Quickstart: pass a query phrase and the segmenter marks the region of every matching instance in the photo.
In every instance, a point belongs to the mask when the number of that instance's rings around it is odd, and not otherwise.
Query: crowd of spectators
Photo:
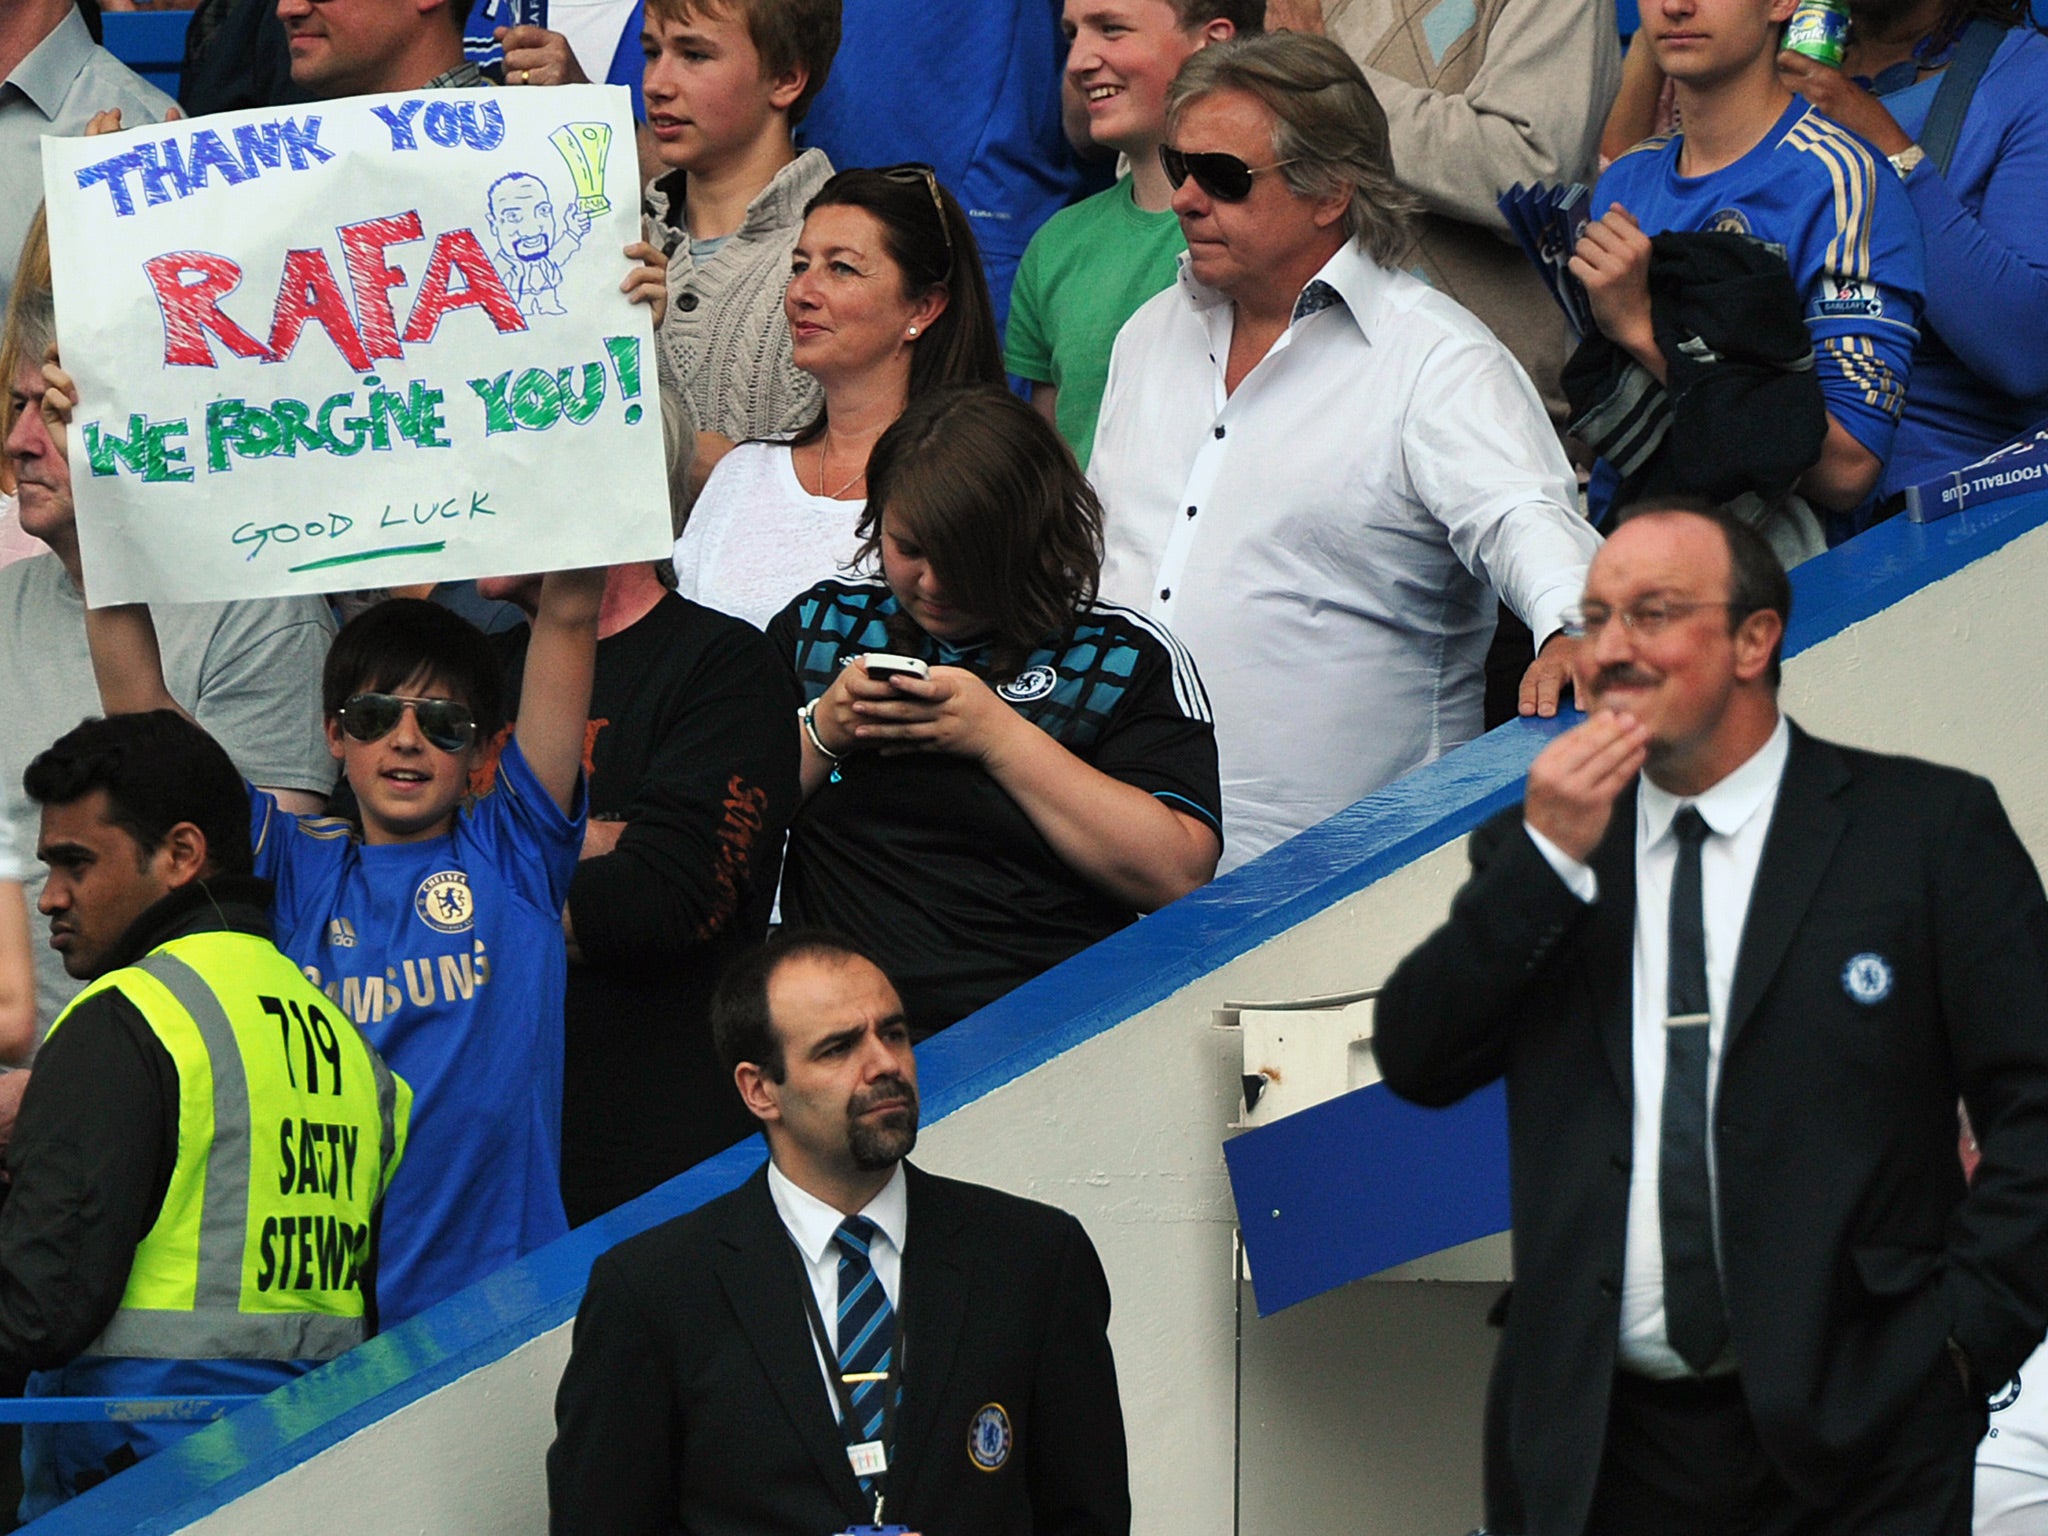
[[[88,611],[64,439],[70,403],[40,199],[40,138],[161,120],[174,106],[93,42],[93,0],[20,0],[0,10],[0,256],[8,502],[0,537],[0,1058],[23,1062],[78,989],[38,930],[28,763],[86,716],[174,708],[220,742],[249,786],[256,873],[273,884],[276,940],[415,1090],[411,1146],[384,1213],[380,1319],[396,1323],[743,1137],[752,1125],[712,1047],[705,1013],[717,976],[780,918],[844,932],[889,969],[919,1039],[1480,733],[1497,618],[1520,620],[1510,708],[1554,715],[1568,685],[1567,611],[1581,596],[1607,508],[1640,493],[1708,492],[1801,559],[1896,512],[1905,487],[1971,463],[2048,415],[2048,42],[2009,0],[1859,0],[1842,69],[1778,51],[1791,0],[1647,0],[1626,69],[1608,0],[1014,0],[938,8],[917,0],[608,0],[563,11],[559,30],[501,26],[446,0],[204,0],[191,33],[186,105],[198,111],[399,90],[544,86],[633,76],[649,239],[624,251],[625,288],[654,311],[676,542],[672,560],[421,590]],[[1598,329],[1579,346],[1494,203],[1512,182],[1593,180],[1603,129],[1613,149],[1575,258]],[[445,925],[417,902],[448,868],[467,880]],[[0,1141],[34,1073],[0,1075]]]

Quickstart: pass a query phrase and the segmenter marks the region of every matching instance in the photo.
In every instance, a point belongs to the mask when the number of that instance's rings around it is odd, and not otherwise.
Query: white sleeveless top
[[[822,580],[843,576],[860,543],[854,533],[866,503],[862,499],[842,500],[810,495],[797,478],[789,445],[752,442],[736,446],[715,466],[674,549],[674,563],[680,595],[763,628],[790,600]]]

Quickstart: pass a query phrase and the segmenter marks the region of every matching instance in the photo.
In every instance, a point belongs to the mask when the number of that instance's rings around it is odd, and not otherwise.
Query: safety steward
[[[268,885],[253,878],[246,788],[225,752],[199,727],[169,711],[84,722],[36,758],[23,777],[26,794],[43,808],[38,854],[51,870],[40,903],[69,974],[92,982],[52,1026],[37,1058],[5,1163],[13,1185],[0,1212],[0,1361],[29,1371],[28,1396],[189,1397],[266,1391],[363,1341],[375,1328],[373,1279],[378,1207],[403,1152],[411,1096],[349,1019],[270,942]],[[24,1433],[24,1518],[28,1520],[196,1427],[104,1421],[29,1426]]]

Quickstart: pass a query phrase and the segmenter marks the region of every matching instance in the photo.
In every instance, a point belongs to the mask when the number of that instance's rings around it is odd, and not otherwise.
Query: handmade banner
[[[637,156],[626,92],[613,86],[360,97],[198,118],[98,138],[46,140],[44,168],[62,360],[81,390],[69,451],[88,601],[192,601],[323,592],[659,558],[672,544],[649,308],[625,299],[623,247],[639,237]]]

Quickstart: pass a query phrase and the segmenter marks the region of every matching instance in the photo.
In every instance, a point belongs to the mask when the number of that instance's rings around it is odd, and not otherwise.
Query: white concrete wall
[[[183,1529],[197,1536],[500,1536],[547,1530],[547,1498],[543,1457],[553,1435],[552,1400],[571,1347],[567,1323],[393,1414]]]
[[[1117,1298],[1113,1334],[1123,1384],[1140,1536],[1244,1532],[1248,1536],[1456,1535],[1477,1523],[1479,1393],[1492,1340],[1480,1322],[1496,1285],[1364,1281],[1260,1323],[1244,1304],[1241,1432],[1232,1204],[1220,1147],[1239,1092],[1233,1042],[1210,1025],[1210,1010],[1228,998],[1295,995],[1375,984],[1439,919],[1463,874],[1462,850],[1448,845],[929,1129],[919,1151],[925,1166],[1060,1204],[1080,1215],[1099,1245]],[[2040,633],[2040,594],[2048,593],[2048,530],[2041,530],[1799,658],[1787,672],[1787,709],[1816,733],[1967,765],[1992,777],[2037,860],[2048,862],[2048,648]],[[285,1530],[355,1536],[366,1530],[513,1533],[545,1530],[541,1458],[550,1435],[549,1401],[566,1349],[565,1329],[373,1426],[192,1528],[212,1536]],[[1494,1273],[1497,1245],[1470,1254],[1466,1273]],[[1234,1476],[1242,1466],[1242,1526],[1234,1524]]]

